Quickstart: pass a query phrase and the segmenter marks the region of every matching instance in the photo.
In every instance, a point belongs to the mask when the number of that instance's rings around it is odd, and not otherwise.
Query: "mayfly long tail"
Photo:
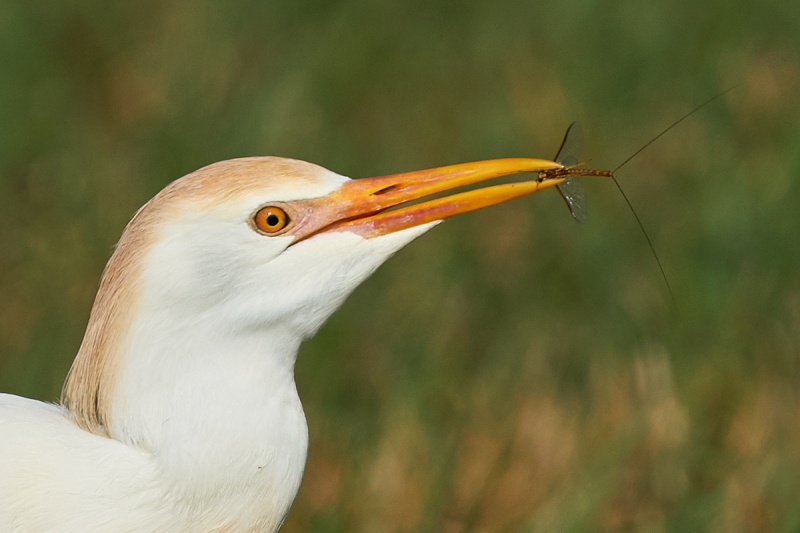
[[[683,121],[712,102],[718,99],[739,86],[739,83],[719,93],[700,104],[671,124],[636,151],[615,168],[611,172],[611,178],[634,216],[637,223],[645,237],[649,247],[655,259],[670,296],[673,306],[677,309],[677,303],[673,292],[660,259],[650,238],[641,220],[629,199],[622,188],[616,177],[616,172],[647,148],[664,135]]]
[[[639,154],[672,129],[686,119],[712,102],[720,98],[740,85],[741,84],[736,84],[703,102],[671,124],[636,151],[615,168],[611,172],[615,173]]]
[[[652,242],[639,217],[621,186],[614,175],[612,173],[611,178],[627,204],[641,230],[655,259],[672,301],[673,307],[677,308],[677,303],[673,292],[659,257]]]

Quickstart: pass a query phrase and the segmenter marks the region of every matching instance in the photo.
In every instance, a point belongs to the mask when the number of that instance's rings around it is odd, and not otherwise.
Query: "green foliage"
[[[697,531],[796,531],[800,525],[795,497],[800,489],[800,285],[795,271],[800,262],[800,116],[797,5],[792,0],[677,2],[591,1],[342,2],[158,1],[112,4],[87,0],[0,3],[0,390],[54,401],[80,340],[102,266],[133,211],[171,180],[218,159],[269,154],[307,159],[353,178],[507,155],[551,158],[568,123],[581,119],[587,134],[585,156],[592,166],[611,168],[693,106],[736,83],[741,86],[680,125],[624,168],[619,177],[648,229],[675,290],[677,309],[673,310],[645,241],[611,183],[586,180],[591,218],[585,227],[573,223],[557,194],[542,194],[449,221],[400,253],[359,289],[316,338],[303,347],[296,375],[311,427],[312,441],[306,479],[284,531]]]

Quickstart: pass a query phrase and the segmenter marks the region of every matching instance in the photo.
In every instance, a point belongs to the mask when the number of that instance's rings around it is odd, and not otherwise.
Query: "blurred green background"
[[[586,132],[585,159],[593,166],[612,168],[693,106],[737,83],[736,89],[691,117],[623,168],[619,177],[650,233],[676,294],[674,311],[646,242],[612,183],[586,179],[590,220],[584,227],[573,222],[558,195],[551,191],[448,221],[403,250],[360,288],[301,353],[296,376],[310,425],[311,445],[305,480],[283,531],[800,531],[800,445],[800,184],[800,9],[796,1],[551,1],[382,2],[147,0],[122,4],[85,0],[25,2],[4,0],[0,13],[0,390],[55,401],[85,326],[102,267],[132,213],[168,182],[210,162],[238,156],[271,154],[306,159],[353,178],[494,157],[552,157],[569,122],[580,119]]]

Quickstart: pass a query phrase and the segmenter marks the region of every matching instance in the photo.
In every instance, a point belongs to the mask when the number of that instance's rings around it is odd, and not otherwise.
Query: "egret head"
[[[125,359],[149,357],[164,368],[190,365],[185,345],[209,330],[230,340],[262,330],[277,329],[300,340],[313,334],[356,286],[396,251],[446,217],[495,204],[558,184],[560,179],[540,179],[492,186],[430,199],[434,195],[507,174],[562,168],[558,163],[533,159],[510,159],[478,162],[354,181],[307,162],[271,157],[253,157],[215,163],[173,182],[142,207],[131,220],[104,272],[85,338],[66,382],[63,399],[81,425],[98,432],[106,431],[109,405]],[[164,350],[178,339],[185,339],[180,348]],[[148,347],[151,343],[159,347],[158,354]],[[126,367],[126,377],[136,373]]]

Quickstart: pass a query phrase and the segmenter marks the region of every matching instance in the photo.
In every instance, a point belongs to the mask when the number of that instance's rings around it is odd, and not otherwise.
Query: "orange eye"
[[[264,233],[269,234],[274,234],[279,232],[289,225],[290,219],[286,212],[282,208],[275,206],[267,206],[260,209],[254,217],[254,221],[257,228]]]

